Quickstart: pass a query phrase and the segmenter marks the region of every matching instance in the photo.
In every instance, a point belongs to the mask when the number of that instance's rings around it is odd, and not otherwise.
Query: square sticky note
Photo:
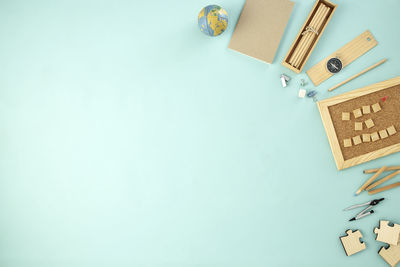
[[[393,135],[397,132],[394,126],[393,125],[389,127],[388,126],[387,131],[389,135]]]
[[[353,128],[357,131],[362,130],[362,122],[355,122],[355,128]]]
[[[367,128],[372,128],[374,125],[374,123],[372,119],[369,119],[365,121],[365,123]]]
[[[362,134],[362,141],[365,142],[370,142],[370,134]]]
[[[351,139],[349,138],[350,139],[345,139],[343,140],[344,146],[345,147],[351,147],[352,145]]]
[[[371,112],[370,109],[370,105],[366,105],[368,106],[362,106],[362,110],[363,114],[369,114]]]
[[[375,113],[381,110],[380,104],[378,103],[376,103],[372,105],[372,109],[374,113]]]
[[[342,120],[350,120],[350,112],[342,112]]]
[[[362,113],[360,108],[359,108],[355,110],[353,110],[354,117],[357,118],[361,117],[362,115]]]
[[[381,139],[387,138],[388,136],[388,134],[385,128],[384,130],[380,130],[379,133]]]
[[[358,144],[362,143],[361,138],[359,135],[357,136],[356,136],[352,138],[353,140],[354,145],[358,145]]]
[[[371,133],[370,137],[371,135],[371,140],[374,142],[378,140],[379,140],[379,136],[377,132],[375,132]]]

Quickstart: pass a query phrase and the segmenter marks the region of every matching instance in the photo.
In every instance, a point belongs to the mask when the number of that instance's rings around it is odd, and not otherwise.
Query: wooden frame
[[[303,25],[300,29],[297,35],[287,53],[282,63],[282,65],[291,70],[297,73],[300,73],[305,65],[308,59],[312,53],[315,47],[323,33],[326,27],[330,21],[334,12],[335,12],[337,5],[327,0],[316,0],[316,1],[308,16]],[[315,13],[320,2],[331,8],[329,15],[322,29],[315,40],[304,59],[299,68],[294,67],[288,63],[289,59],[300,41],[302,33],[303,33],[315,14]]]
[[[317,104],[328,139],[338,170],[341,170],[353,166],[400,151],[400,143],[396,144],[380,149],[346,160],[344,159],[335,130],[329,110],[330,106],[360,97],[372,93],[392,87],[400,84],[400,76],[394,78],[358,89],[327,99],[318,102]]]

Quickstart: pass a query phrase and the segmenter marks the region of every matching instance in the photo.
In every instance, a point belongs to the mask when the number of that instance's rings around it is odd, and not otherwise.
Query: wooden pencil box
[[[301,72],[307,61],[323,33],[331,18],[336,9],[337,5],[329,1],[325,0],[317,0],[303,25],[296,37],[284,59],[282,65],[297,73]],[[329,8],[326,11],[325,16],[317,16],[320,6]],[[316,22],[314,21],[319,21],[318,25],[320,26],[317,30],[309,26]],[[313,35],[310,40],[306,40],[305,38],[307,34]],[[303,37],[305,40],[302,41]]]

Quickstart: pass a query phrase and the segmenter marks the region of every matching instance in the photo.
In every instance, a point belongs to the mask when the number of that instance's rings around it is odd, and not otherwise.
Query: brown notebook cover
[[[246,0],[234,32],[228,47],[239,52],[268,63],[272,63],[276,52],[292,11],[294,3],[288,0]]]

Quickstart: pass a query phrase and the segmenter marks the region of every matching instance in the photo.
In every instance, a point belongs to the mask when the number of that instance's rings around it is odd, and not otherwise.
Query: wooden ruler
[[[370,32],[368,30],[363,33],[345,45],[341,48],[324,59],[315,65],[306,72],[309,77],[315,86],[317,86],[332,76],[333,74],[328,71],[326,67],[326,62],[331,58],[338,57],[342,62],[343,68],[348,65],[362,55],[377,45],[378,43]]]

